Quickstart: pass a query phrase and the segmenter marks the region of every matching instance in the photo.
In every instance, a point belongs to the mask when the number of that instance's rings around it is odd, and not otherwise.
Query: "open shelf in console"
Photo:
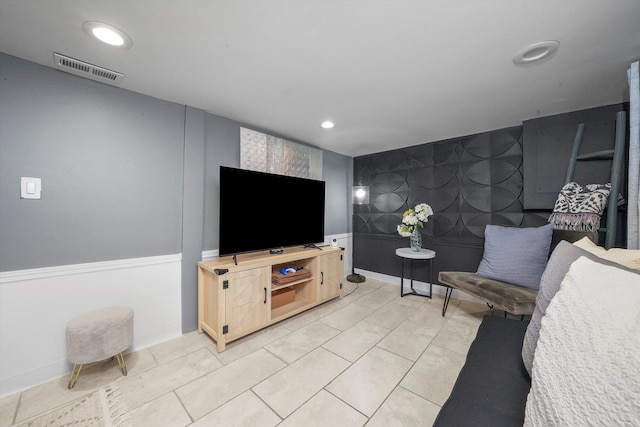
[[[313,305],[314,305],[314,301],[302,299],[295,299],[294,301],[285,305],[281,306],[277,308],[272,308],[271,313],[271,321],[277,321],[286,318],[296,313],[304,311]]]
[[[315,283],[317,264],[317,258],[313,257],[285,263],[276,264],[272,265],[272,278],[277,276],[280,281],[279,283],[272,282],[271,295],[272,295],[271,314],[271,321],[276,321],[289,316],[297,312],[301,312],[313,305],[316,299],[316,288]],[[295,273],[288,273],[292,280],[287,280],[286,273],[283,278],[281,270],[290,267],[296,269]],[[283,293],[287,294],[284,299],[285,302],[281,305]],[[279,298],[276,304],[276,294]]]

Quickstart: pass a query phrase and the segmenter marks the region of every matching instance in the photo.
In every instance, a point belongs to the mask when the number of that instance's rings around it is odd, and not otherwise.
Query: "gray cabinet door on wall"
[[[551,210],[563,185],[572,146],[578,125],[581,123],[585,124],[580,153],[586,153],[610,149],[614,148],[615,136],[615,117],[617,112],[625,109],[623,103],[524,121],[523,126],[523,136],[524,196],[523,205],[524,209],[532,209]],[[603,184],[609,182],[611,165],[610,161],[597,161],[580,164],[576,168],[574,180],[582,185],[597,183]]]

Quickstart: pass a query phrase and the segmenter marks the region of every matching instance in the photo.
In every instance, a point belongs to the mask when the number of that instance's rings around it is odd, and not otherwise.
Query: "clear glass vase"
[[[419,227],[415,227],[410,237],[410,246],[411,250],[415,252],[419,252],[421,250],[422,244],[422,236],[420,232],[420,228]]]

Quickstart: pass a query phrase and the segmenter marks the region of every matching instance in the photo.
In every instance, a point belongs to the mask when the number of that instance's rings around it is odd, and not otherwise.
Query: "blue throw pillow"
[[[492,225],[487,225],[485,231],[484,253],[476,274],[489,278],[537,290],[540,284],[540,279],[546,267],[554,225],[550,223],[541,227],[527,228],[508,227]]]

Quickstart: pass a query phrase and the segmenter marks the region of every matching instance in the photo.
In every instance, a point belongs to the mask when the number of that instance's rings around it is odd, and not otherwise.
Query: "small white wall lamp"
[[[365,204],[369,204],[369,186],[354,186],[352,190],[352,203],[358,205]]]

